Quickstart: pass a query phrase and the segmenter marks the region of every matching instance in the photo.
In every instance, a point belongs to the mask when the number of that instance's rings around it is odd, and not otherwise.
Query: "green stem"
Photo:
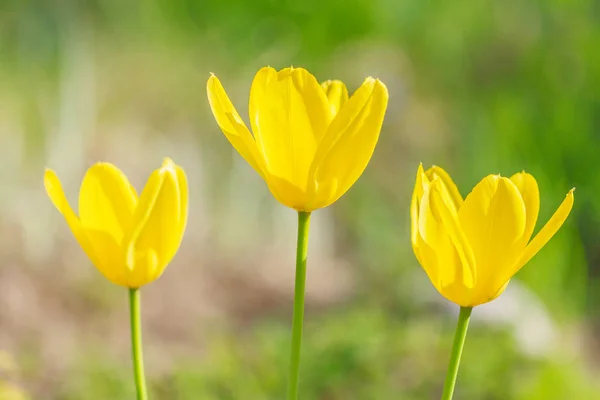
[[[141,330],[140,301],[140,292],[139,288],[129,288],[130,314],[131,331],[132,351],[132,357],[135,383],[137,391],[137,400],[147,400],[148,398],[146,387],[144,371]]]
[[[451,400],[453,396],[455,386],[459,368],[462,353],[466,337],[468,327],[472,310],[472,307],[461,307],[458,319],[451,355],[446,377],[442,396],[441,400]]]
[[[292,336],[289,376],[287,400],[298,400],[299,370],[302,336],[305,298],[306,268],[308,245],[308,235],[310,224],[310,212],[298,212],[298,229],[297,244],[296,267],[294,305],[293,315]]]

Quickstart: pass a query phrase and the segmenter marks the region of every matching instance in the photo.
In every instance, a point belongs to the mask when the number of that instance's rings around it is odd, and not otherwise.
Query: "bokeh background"
[[[140,189],[149,173],[168,155],[187,170],[191,185],[190,223],[179,254],[160,280],[143,289],[144,346],[152,399],[269,400],[284,397],[291,321],[296,214],[275,202],[258,176],[234,151],[216,126],[207,103],[205,85],[210,72],[217,73],[241,114],[247,115],[248,92],[254,73],[262,66],[305,66],[320,79],[342,78],[353,91],[367,75],[381,78],[390,90],[390,102],[381,138],[370,165],[355,186],[332,207],[314,213],[309,257],[307,306],[300,395],[308,400],[439,399],[458,310],[435,291],[413,256],[409,238],[409,200],[418,163],[441,165],[452,174],[464,196],[479,179],[490,173],[510,174],[524,169],[538,178],[542,201],[539,225],[547,220],[571,187],[577,187],[575,207],[565,226],[517,277],[499,300],[475,310],[463,358],[456,397],[460,399],[588,400],[600,398],[600,295],[600,174],[597,166],[600,143],[600,3],[593,0],[465,0],[461,1],[373,0],[159,0],[131,1],[3,0],[0,11],[0,399],[100,400],[133,398],[126,291],[105,281],[89,262],[45,194],[42,179],[45,165],[57,170],[73,205],[85,170],[99,159],[117,163]]]

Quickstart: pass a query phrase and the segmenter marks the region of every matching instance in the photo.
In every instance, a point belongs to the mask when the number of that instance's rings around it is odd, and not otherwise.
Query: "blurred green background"
[[[314,213],[309,257],[307,306],[300,397],[307,400],[436,399],[441,392],[457,311],[434,290],[412,254],[409,237],[408,206],[418,163],[442,165],[455,179],[464,196],[480,178],[492,172],[507,175],[525,169],[538,179],[542,200],[539,226],[549,217],[571,187],[577,187],[575,207],[565,226],[518,276],[499,300],[475,309],[459,377],[456,399],[588,400],[600,398],[600,293],[600,175],[597,165],[600,146],[600,2],[593,0],[343,0],[156,0],[134,1],[2,0],[0,10],[0,400],[99,400],[132,398],[126,291],[105,281],[91,265],[43,191],[43,167],[55,168],[73,205],[85,169],[100,159],[116,163],[140,189],[148,175],[167,155],[186,168],[192,186],[189,227],[178,255],[161,279],[143,290],[144,346],[152,399],[268,400],[284,398],[291,321],[296,215],[273,200],[264,184],[229,145],[214,122],[206,100],[205,83],[211,71],[218,75],[242,115],[247,115],[248,92],[254,73],[262,66],[305,66],[321,80],[342,78],[353,91],[367,75],[381,78],[390,90],[390,102],[380,141],[369,167],[354,187],[335,206]]]

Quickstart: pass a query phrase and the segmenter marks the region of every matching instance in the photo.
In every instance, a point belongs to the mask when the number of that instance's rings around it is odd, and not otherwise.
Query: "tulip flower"
[[[387,88],[379,79],[367,78],[349,99],[345,84],[339,81],[328,81],[320,85],[314,76],[303,68],[286,68],[280,71],[265,66],[256,74],[250,91],[249,114],[251,133],[229,99],[217,77],[213,75],[208,79],[207,88],[209,102],[214,116],[222,131],[233,146],[266,182],[273,196],[282,204],[298,211],[308,212],[328,206],[337,200],[355,183],[366,167],[377,143],[388,100]]]
[[[153,172],[140,196],[119,169],[110,163],[98,163],[89,168],[83,180],[79,193],[78,216],[72,209],[67,200],[60,182],[55,172],[47,168],[44,178],[45,189],[53,204],[64,217],[75,238],[97,269],[110,281],[129,289],[134,370],[139,399],[146,399],[141,349],[141,340],[139,288],[157,279],[175,255],[179,247],[186,227],[188,210],[188,187],[185,172],[169,159],[165,159],[161,168]]]
[[[217,77],[212,74],[207,83],[208,99],[215,119],[230,143],[264,180],[273,196],[282,204],[298,211],[298,236],[291,355],[287,400],[296,400],[298,396],[299,367],[304,307],[304,300],[308,235],[311,211],[331,205],[339,199],[358,179],[368,164],[377,143],[388,101],[388,90],[381,81],[368,77],[350,98],[343,82],[337,80],[320,83],[307,70],[300,68],[286,68],[280,71],[265,67],[258,71],[251,86],[249,105],[249,118],[252,134],[228,97]]]
[[[572,209],[574,199],[573,190],[568,192],[565,199],[542,229],[531,240],[538,216],[540,199],[537,182],[533,176],[524,172],[518,173],[509,178],[498,175],[490,175],[481,180],[464,200],[450,176],[440,167],[433,167],[425,171],[419,165],[411,205],[411,239],[414,252],[435,288],[445,297],[461,307],[449,371],[442,399],[451,399],[463,345],[472,307],[494,300],[504,291],[510,279],[544,246],[563,224]]]

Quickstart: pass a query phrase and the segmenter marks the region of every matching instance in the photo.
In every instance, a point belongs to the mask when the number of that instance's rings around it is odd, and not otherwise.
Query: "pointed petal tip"
[[[55,186],[55,185],[57,181],[60,186],[60,182],[57,175],[55,171],[49,168],[45,168],[44,175],[44,185],[46,189],[47,190],[48,190]]]
[[[161,170],[174,170],[175,168],[175,164],[172,160],[172,159],[168,157],[164,157],[163,160],[161,167]]]

